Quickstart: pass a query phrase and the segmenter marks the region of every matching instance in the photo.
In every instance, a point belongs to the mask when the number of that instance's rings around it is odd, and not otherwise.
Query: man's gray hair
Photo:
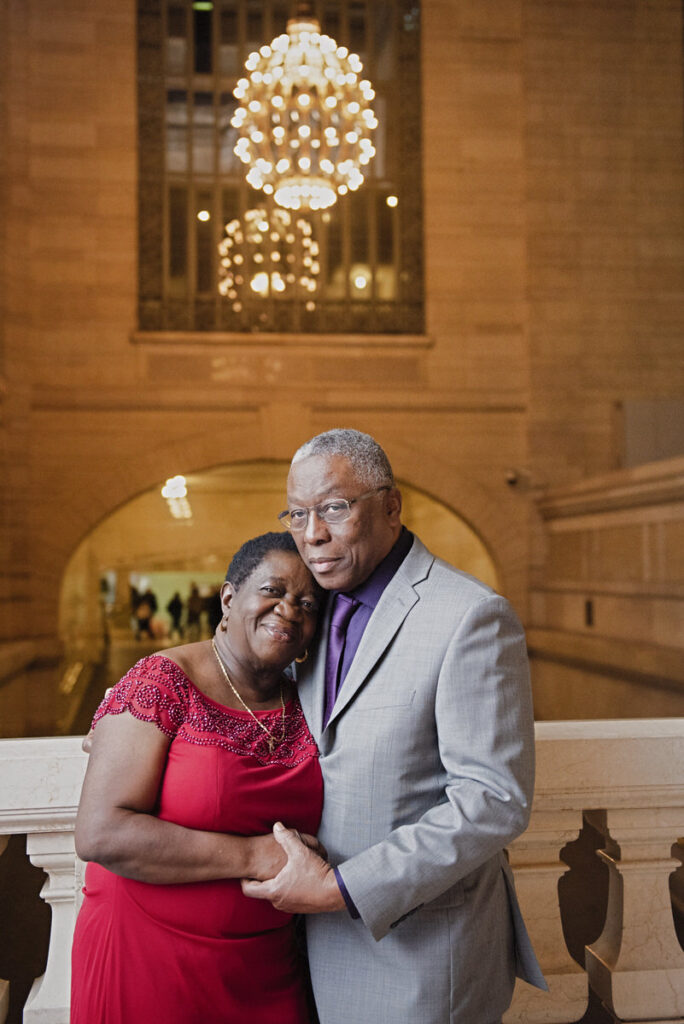
[[[369,435],[350,428],[337,428],[317,435],[301,446],[294,454],[292,464],[314,455],[328,457],[341,456],[349,460],[360,482],[369,487],[394,486],[394,477],[390,463],[382,447]]]

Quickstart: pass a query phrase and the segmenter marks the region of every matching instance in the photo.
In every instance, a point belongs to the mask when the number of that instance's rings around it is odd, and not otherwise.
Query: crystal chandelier
[[[273,196],[278,205],[291,209],[319,210],[331,206],[338,196],[357,189],[364,180],[364,169],[375,153],[371,137],[378,123],[370,103],[375,95],[370,82],[361,78],[362,64],[359,57],[321,33],[318,21],[307,13],[300,13],[288,21],[287,32],[250,55],[245,65],[250,77],[238,80],[234,94],[240,103],[230,123],[240,132],[235,152],[248,167],[247,180],[253,187]]]
[[[246,211],[242,218],[230,221],[225,227],[225,236],[219,245],[219,292],[231,300],[234,312],[240,312],[245,301],[256,298],[303,298],[307,311],[315,308],[314,296],[320,267],[318,260],[319,248],[308,221],[283,209],[260,207]]]

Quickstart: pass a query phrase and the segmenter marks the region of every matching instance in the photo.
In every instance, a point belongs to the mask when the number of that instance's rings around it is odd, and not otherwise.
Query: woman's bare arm
[[[191,829],[158,819],[154,813],[170,740],[154,724],[138,720],[128,713],[103,716],[95,731],[77,817],[75,834],[76,850],[82,860],[95,861],[117,874],[137,880],[159,884],[202,881],[223,878],[269,878],[277,874],[287,859],[272,836],[244,837]]]

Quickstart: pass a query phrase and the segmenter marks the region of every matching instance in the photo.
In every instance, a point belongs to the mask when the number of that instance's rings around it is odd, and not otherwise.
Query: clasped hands
[[[276,822],[273,828],[273,837],[281,847],[287,859],[283,866],[274,877],[264,881],[241,879],[242,892],[248,897],[269,900],[275,908],[287,913],[318,913],[343,909],[345,904],[332,868],[325,858],[326,852],[319,842],[312,836],[302,837],[297,831],[288,829],[280,822]]]

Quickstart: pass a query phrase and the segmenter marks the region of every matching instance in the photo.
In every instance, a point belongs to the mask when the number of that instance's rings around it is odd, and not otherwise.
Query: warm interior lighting
[[[202,222],[208,222],[210,219],[210,212],[204,209],[197,212],[197,219]]]
[[[187,489],[185,477],[181,475],[167,479],[164,486],[161,490],[161,494],[165,499],[184,497],[187,495]]]
[[[376,152],[370,137],[378,123],[370,104],[375,94],[369,81],[361,77],[363,68],[359,57],[321,33],[318,21],[312,17],[300,15],[290,20],[285,33],[249,56],[245,65],[248,76],[239,80],[233,93],[240,103],[230,123],[240,132],[234,153],[248,166],[247,181],[254,187],[273,197],[280,206],[296,210],[319,210],[331,206],[339,195],[358,189],[364,179],[364,170]]]
[[[372,278],[371,268],[363,264],[357,264],[352,266],[350,273],[350,278],[353,291],[357,292],[363,292],[369,288]]]
[[[171,514],[174,518],[181,519],[188,519],[192,518],[192,511],[187,496],[187,489],[185,477],[181,475],[177,475],[167,480],[161,490],[161,494],[166,500]]]
[[[386,198],[386,205],[391,208],[397,207],[398,203],[398,197],[394,195],[388,195]]]
[[[240,312],[246,300],[256,297],[306,298],[305,309],[314,309],[313,299],[320,270],[318,243],[314,240],[311,226],[307,220],[277,207],[269,209],[262,207],[248,210],[241,219],[233,219],[225,228],[225,236],[219,246],[219,292],[231,301],[234,312]]]

